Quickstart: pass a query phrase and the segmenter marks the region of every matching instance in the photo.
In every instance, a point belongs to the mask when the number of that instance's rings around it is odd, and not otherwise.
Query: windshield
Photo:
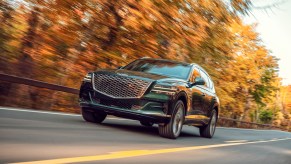
[[[186,80],[188,77],[189,73],[191,69],[191,65],[188,64],[178,63],[168,61],[158,60],[147,59],[143,59],[141,60],[137,60],[124,67],[123,69],[128,70],[135,71],[144,72],[171,77],[178,78]]]

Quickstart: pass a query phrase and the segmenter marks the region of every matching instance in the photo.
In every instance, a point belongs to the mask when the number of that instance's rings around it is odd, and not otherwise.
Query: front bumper
[[[110,115],[114,115],[114,116],[126,118],[135,120],[152,122],[155,123],[166,123],[169,121],[170,117],[169,115],[164,114],[160,112],[153,112],[138,110],[136,111],[128,109],[119,108],[117,107],[107,106],[100,104],[94,104],[86,102],[80,102],[80,106],[83,108],[87,108],[87,110],[98,111],[102,111]]]
[[[167,114],[168,112],[169,101],[170,97],[166,95],[160,95],[149,93],[145,95],[141,98],[129,99],[115,99],[102,94],[95,91],[90,87],[86,87],[82,86],[80,92],[79,103],[81,107],[87,110],[96,111],[101,111],[107,113],[107,114],[130,119],[142,121],[146,121],[156,123],[167,123],[170,119],[170,115]],[[128,103],[131,106],[127,106]]]

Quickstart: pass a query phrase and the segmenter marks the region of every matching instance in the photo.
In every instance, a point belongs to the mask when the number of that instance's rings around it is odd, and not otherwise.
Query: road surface
[[[291,164],[291,133],[272,130],[250,130],[231,128],[218,128],[213,139],[200,138],[198,129],[190,126],[184,126],[181,135],[177,140],[173,140],[159,137],[157,126],[151,127],[143,127],[136,121],[129,120],[112,117],[107,118],[103,124],[95,124],[84,122],[80,115],[52,112],[38,111],[0,107],[0,163],[20,163],[24,162],[31,163],[114,163],[124,164],[137,163],[143,164],[150,163],[192,163],[223,164],[230,163],[279,164]]]

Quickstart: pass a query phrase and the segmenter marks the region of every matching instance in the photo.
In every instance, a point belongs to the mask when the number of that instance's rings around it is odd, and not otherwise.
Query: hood
[[[157,83],[166,83],[170,84],[171,83],[184,82],[186,81],[181,79],[175,78],[174,78],[167,76],[154,74],[150,73],[142,72],[133,71],[121,69],[104,69],[102,70],[98,70],[94,73],[109,74],[123,76],[135,78],[151,81],[157,81]]]

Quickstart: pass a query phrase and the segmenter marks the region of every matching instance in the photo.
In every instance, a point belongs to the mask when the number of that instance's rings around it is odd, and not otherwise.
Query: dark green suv
[[[178,137],[184,124],[199,127],[201,136],[211,138],[214,134],[219,111],[219,100],[215,92],[214,85],[210,77],[205,70],[196,64],[192,64],[160,59],[143,58],[134,61],[126,66],[116,69],[103,69],[88,73],[84,79],[80,89],[79,99],[82,110],[83,119],[89,122],[100,123],[105,119],[107,115],[112,115],[130,119],[139,120],[142,125],[147,126],[151,126],[158,123],[159,134],[164,137],[174,139]]]

